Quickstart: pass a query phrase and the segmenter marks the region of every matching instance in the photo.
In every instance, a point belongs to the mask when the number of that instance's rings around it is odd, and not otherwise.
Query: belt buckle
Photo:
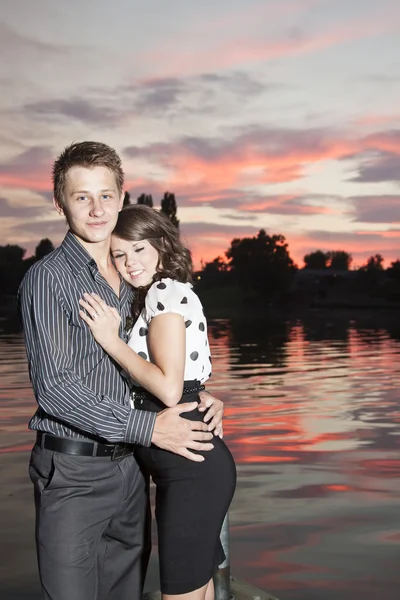
[[[112,461],[120,459],[132,453],[129,449],[126,444],[120,444],[116,443],[114,446],[112,453],[111,458]]]
[[[111,456],[111,460],[117,460],[125,455],[126,451],[125,444],[115,444]]]

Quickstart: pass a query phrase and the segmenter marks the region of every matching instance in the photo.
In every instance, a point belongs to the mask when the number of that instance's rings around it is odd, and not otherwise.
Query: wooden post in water
[[[225,560],[219,567],[213,579],[215,591],[215,600],[230,600],[231,596],[230,585],[230,564],[229,541],[229,520],[228,513],[225,517],[220,534],[220,539],[225,555]]]

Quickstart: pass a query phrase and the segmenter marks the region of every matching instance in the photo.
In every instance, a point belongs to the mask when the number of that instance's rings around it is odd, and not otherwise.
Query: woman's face
[[[146,240],[133,242],[124,240],[112,234],[111,243],[111,253],[114,259],[116,266],[123,279],[135,288],[149,285],[152,281],[153,277],[156,273],[157,266],[159,259],[158,251]]]

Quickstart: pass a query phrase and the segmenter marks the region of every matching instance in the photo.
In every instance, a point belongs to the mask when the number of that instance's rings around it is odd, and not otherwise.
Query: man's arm
[[[180,417],[180,413],[196,409],[196,403],[182,405],[169,409],[157,414],[149,411],[142,411],[114,402],[106,396],[98,394],[83,384],[79,376],[73,369],[68,319],[62,307],[62,297],[51,276],[47,271],[32,268],[25,277],[19,290],[19,308],[25,336],[31,378],[38,403],[46,413],[69,425],[91,434],[102,437],[112,442],[119,442],[123,441],[148,446],[152,441],[161,447],[195,461],[203,460],[201,456],[194,454],[189,450],[211,450],[213,446],[207,442],[212,438],[205,423],[192,423]]]
[[[31,268],[25,277],[19,290],[19,307],[24,330],[31,378],[38,403],[46,413],[67,424],[78,428],[90,434],[102,437],[113,442],[123,441],[145,445],[150,445],[155,421],[155,414],[150,412],[135,410],[116,402],[104,395],[98,394],[83,384],[79,376],[73,369],[73,363],[68,318],[62,307],[62,297],[52,276],[47,270]]]

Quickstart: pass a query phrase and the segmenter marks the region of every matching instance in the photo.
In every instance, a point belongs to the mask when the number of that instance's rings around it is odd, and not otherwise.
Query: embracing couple
[[[206,321],[199,298],[192,289],[192,267],[190,254],[180,240],[178,231],[164,215],[146,206],[133,205],[123,208],[123,172],[118,154],[103,143],[86,142],[69,145],[53,165],[54,206],[66,219],[69,229],[60,247],[30,268],[19,290],[19,308],[23,325],[31,380],[39,407],[29,424],[37,432],[30,463],[30,474],[35,490],[37,556],[44,599],[51,600],[140,600],[150,551],[149,526],[148,475],[156,484],[156,515],[158,532],[161,588],[164,599],[179,597],[186,600],[213,600],[212,576],[225,557],[218,536],[234,492],[236,473],[233,459],[222,439],[222,403],[205,391],[204,386],[212,371]]]

